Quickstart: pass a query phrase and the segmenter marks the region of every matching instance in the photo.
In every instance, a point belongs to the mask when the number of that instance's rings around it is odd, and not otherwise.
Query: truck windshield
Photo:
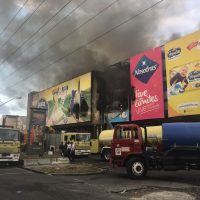
[[[125,128],[118,128],[117,131],[117,135],[116,135],[118,139],[130,139],[131,137],[131,129]]]
[[[90,134],[77,134],[76,139],[78,141],[90,141]]]
[[[18,131],[16,130],[2,129],[0,129],[0,140],[16,140],[17,142],[18,138]]]

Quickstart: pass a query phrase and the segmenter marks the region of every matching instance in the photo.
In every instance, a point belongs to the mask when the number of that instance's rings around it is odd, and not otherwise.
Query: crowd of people
[[[64,145],[63,143],[62,141],[59,147],[60,152],[63,157],[68,157],[70,161],[74,161],[75,155],[75,144],[72,142],[66,142]]]

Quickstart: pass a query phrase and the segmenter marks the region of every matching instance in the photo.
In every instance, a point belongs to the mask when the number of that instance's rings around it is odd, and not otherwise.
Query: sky
[[[25,116],[27,112],[27,101],[28,93],[35,91],[40,91],[78,76],[93,70],[103,70],[118,62],[129,58],[136,54],[149,49],[163,45],[167,42],[194,32],[200,30],[200,0],[96,0],[9,0],[11,1],[0,0],[0,67],[1,71],[0,76],[0,115],[4,114]],[[22,97],[22,99],[16,99],[16,97]],[[10,101],[3,105],[6,101]]]

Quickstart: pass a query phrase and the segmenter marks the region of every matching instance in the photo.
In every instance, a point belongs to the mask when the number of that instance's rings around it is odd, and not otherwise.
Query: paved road
[[[33,200],[37,199],[50,200],[70,199],[77,200],[78,198],[82,200],[87,199],[87,200],[94,199],[130,199],[134,197],[140,197],[145,194],[155,191],[172,191],[185,192],[193,196],[197,199],[200,199],[199,190],[200,192],[200,171],[193,171],[189,172],[185,171],[175,172],[150,172],[147,178],[140,180],[130,180],[123,169],[117,168],[109,168],[109,165],[103,162],[99,162],[98,159],[89,158],[85,159],[76,160],[77,163],[86,162],[93,163],[108,169],[106,173],[102,174],[94,175],[68,176],[52,176],[35,173],[18,168],[12,167],[0,168],[0,199],[5,200]]]
[[[41,200],[39,199],[48,200],[74,199],[73,200],[79,199],[83,200],[102,199],[121,199],[118,195],[107,192],[107,193],[102,192],[99,188],[88,181],[85,181],[84,179],[71,176],[51,176],[40,174],[35,173],[21,169],[12,167],[7,168],[0,168],[0,199],[3,200]]]
[[[120,168],[116,167],[112,168],[107,164],[101,161],[97,157],[93,157],[86,159],[84,162],[94,163],[102,167],[102,166],[109,169],[106,173],[100,176],[87,177],[84,179],[93,184],[97,184],[101,186],[105,189],[105,188],[111,192],[120,195],[121,197],[125,197],[130,198],[136,196],[141,196],[144,194],[155,191],[174,191],[185,192],[192,195],[197,199],[200,199],[200,171],[175,171],[170,172],[168,171],[149,171],[146,178],[139,180],[135,180],[129,179],[124,168]],[[81,160],[76,160],[76,162],[81,162]]]

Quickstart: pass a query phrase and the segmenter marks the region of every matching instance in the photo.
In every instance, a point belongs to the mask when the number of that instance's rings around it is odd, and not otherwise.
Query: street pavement
[[[167,172],[163,171],[149,172],[147,177],[141,180],[132,180],[127,177],[125,169],[116,167],[114,168],[110,167],[109,164],[99,160],[97,156],[78,159],[74,160],[77,165],[88,164],[93,164],[96,166],[106,169],[105,173],[89,175],[75,175],[71,176],[65,175],[55,176],[37,173],[23,169],[12,167],[0,167],[0,199],[5,200],[21,200],[25,199],[28,200],[37,199],[50,200],[71,199],[76,200],[77,198],[90,200],[91,199],[136,199],[134,200],[157,199],[176,199],[185,200],[200,199],[200,171],[189,171]]]
[[[109,193],[102,193],[96,186],[86,182],[80,179],[70,176],[69,177],[65,176],[61,177],[62,176],[51,176],[34,173],[23,169],[16,168],[10,167],[12,168],[0,168],[0,195],[1,193],[0,199],[5,200],[41,200],[39,199],[48,200],[56,200],[71,199],[75,200],[79,198],[84,200],[101,199],[117,199],[115,194]]]

